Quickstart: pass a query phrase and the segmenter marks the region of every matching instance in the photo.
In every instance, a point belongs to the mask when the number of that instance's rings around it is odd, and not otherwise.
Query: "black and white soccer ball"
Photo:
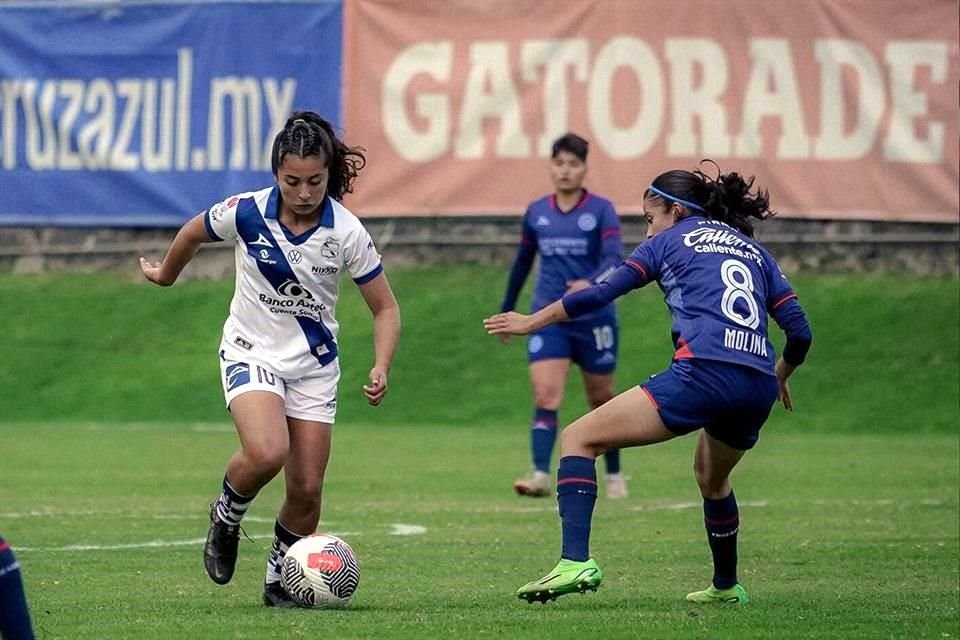
[[[301,539],[291,546],[284,557],[281,567],[281,585],[300,606],[314,608],[339,608],[347,605],[358,587],[360,574],[357,557],[349,545],[338,537],[327,534],[314,534]]]

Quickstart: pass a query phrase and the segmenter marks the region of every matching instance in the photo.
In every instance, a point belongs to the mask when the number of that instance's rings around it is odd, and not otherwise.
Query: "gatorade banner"
[[[126,226],[179,225],[196,212],[232,193],[254,190],[270,184],[271,140],[294,108],[309,108],[340,124],[342,4],[334,1],[260,2],[19,2],[7,0],[0,5],[0,225]]]
[[[552,140],[570,130],[590,140],[587,187],[613,200],[621,213],[640,213],[643,190],[656,175],[671,168],[691,169],[707,157],[724,169],[754,176],[770,192],[774,208],[787,217],[958,222],[958,3],[954,0],[661,0],[503,0],[423,2],[396,0],[345,0],[344,115],[348,138],[367,148],[369,161],[348,204],[363,215],[520,214],[529,200],[552,190],[546,169]]]

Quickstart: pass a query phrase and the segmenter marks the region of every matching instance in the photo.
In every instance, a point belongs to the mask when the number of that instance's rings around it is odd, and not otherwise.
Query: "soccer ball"
[[[281,564],[281,585],[299,605],[312,608],[338,608],[347,606],[358,586],[360,574],[358,560],[350,546],[338,537],[327,534],[314,534],[301,539],[289,548]]]

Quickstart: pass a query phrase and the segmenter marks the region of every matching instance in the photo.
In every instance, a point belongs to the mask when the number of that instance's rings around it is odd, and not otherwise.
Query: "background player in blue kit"
[[[530,203],[524,216],[520,246],[510,274],[500,312],[512,311],[537,254],[541,259],[531,310],[537,311],[566,294],[586,288],[606,278],[622,261],[622,244],[619,219],[611,202],[586,190],[583,185],[587,169],[588,142],[576,134],[568,133],[553,142],[549,172],[556,192]],[[529,370],[535,405],[531,426],[532,471],[514,483],[514,490],[521,495],[541,497],[550,495],[550,463],[557,432],[558,411],[562,403],[571,360],[580,366],[588,403],[594,409],[615,397],[613,371],[617,362],[618,330],[615,306],[608,304],[586,313],[575,321],[542,328],[531,335],[528,341]],[[621,471],[619,451],[611,448],[606,454],[606,491],[609,498],[624,498],[627,494],[625,479]]]
[[[8,543],[0,535],[0,637],[4,640],[33,640],[34,636],[27,601],[25,596],[19,563]]]
[[[160,265],[140,260],[145,278],[160,285],[171,286],[202,243],[228,239],[235,242],[236,286],[219,351],[225,400],[240,436],[241,448],[229,461],[222,483],[222,493],[212,506],[204,559],[207,574],[218,584],[230,582],[236,565],[240,522],[258,491],[283,469],[286,495],[276,518],[274,542],[268,558],[263,597],[266,606],[291,607],[293,602],[280,585],[280,564],[288,548],[301,538],[315,532],[320,517],[322,485],[329,457],[340,375],[335,310],[342,275],[351,275],[373,316],[374,363],[363,391],[371,405],[379,405],[387,391],[387,378],[400,333],[400,313],[372,239],[357,218],[340,203],[365,161],[362,152],[339,141],[330,123],[313,112],[295,112],[273,141],[272,164],[276,185],[259,191],[240,194],[215,204],[183,225]]]
[[[787,379],[804,360],[812,340],[806,316],[788,282],[771,255],[753,240],[753,220],[772,216],[766,191],[752,192],[753,178],[746,180],[734,172],[712,179],[702,173],[676,170],[659,175],[644,194],[644,213],[648,223],[647,238],[605,282],[564,297],[530,316],[513,313],[500,314],[483,321],[489,333],[496,335],[522,335],[605,306],[628,291],[657,281],[673,318],[672,334],[676,350],[670,367],[571,424],[562,434],[557,484],[563,541],[560,562],[551,573],[518,589],[520,599],[544,602],[568,593],[596,590],[602,580],[602,572],[589,553],[589,535],[596,494],[595,457],[610,448],[659,443],[702,428],[695,451],[694,468],[701,495],[714,568],[713,582],[707,589],[687,594],[690,602],[746,603],[748,598],[737,578],[738,506],[728,478],[735,465],[757,441],[761,428],[778,396],[788,410],[793,410]],[[774,349],[767,336],[768,313],[787,334],[782,357],[774,363]]]

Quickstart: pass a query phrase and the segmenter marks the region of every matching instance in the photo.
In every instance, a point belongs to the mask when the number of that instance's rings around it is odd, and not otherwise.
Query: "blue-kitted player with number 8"
[[[622,261],[622,243],[619,219],[611,202],[586,190],[583,185],[587,169],[588,142],[576,134],[567,133],[552,144],[550,171],[555,193],[532,202],[524,215],[521,240],[500,312],[512,311],[536,256],[540,254],[540,267],[532,302],[532,310],[536,311],[566,294],[588,287],[606,278]],[[535,405],[530,434],[532,468],[530,474],[516,481],[513,488],[518,494],[533,497],[548,497],[552,491],[549,474],[550,462],[556,438],[559,408],[562,403],[570,365],[572,361],[581,368],[587,401],[595,409],[615,396],[613,374],[616,366],[618,333],[616,312],[612,303],[591,310],[574,321],[544,328],[532,334],[527,343],[529,370]],[[620,468],[619,450],[609,450],[606,455],[606,491],[609,498],[626,498],[626,483]]]
[[[562,434],[557,486],[563,538],[561,560],[551,573],[518,589],[521,600],[546,602],[564,594],[594,590],[601,584],[602,572],[589,553],[589,536],[596,491],[595,458],[608,449],[657,443],[701,429],[694,457],[694,472],[701,492],[708,540],[713,558],[713,582],[707,589],[687,594],[687,600],[699,603],[746,603],[748,598],[737,578],[738,506],[728,478],[734,467],[755,442],[778,397],[788,411],[793,409],[787,379],[805,358],[813,338],[806,317],[788,281],[769,252],[753,240],[753,220],[772,216],[766,191],[752,191],[753,181],[731,172],[712,179],[702,172],[675,170],[660,174],[645,191],[643,205],[648,227],[647,238],[606,281],[568,295],[530,316],[504,312],[483,321],[492,335],[522,335],[605,306],[629,291],[657,281],[673,318],[672,334],[676,350],[670,367],[571,424]],[[786,345],[778,361],[767,333],[768,313],[786,333]]]

